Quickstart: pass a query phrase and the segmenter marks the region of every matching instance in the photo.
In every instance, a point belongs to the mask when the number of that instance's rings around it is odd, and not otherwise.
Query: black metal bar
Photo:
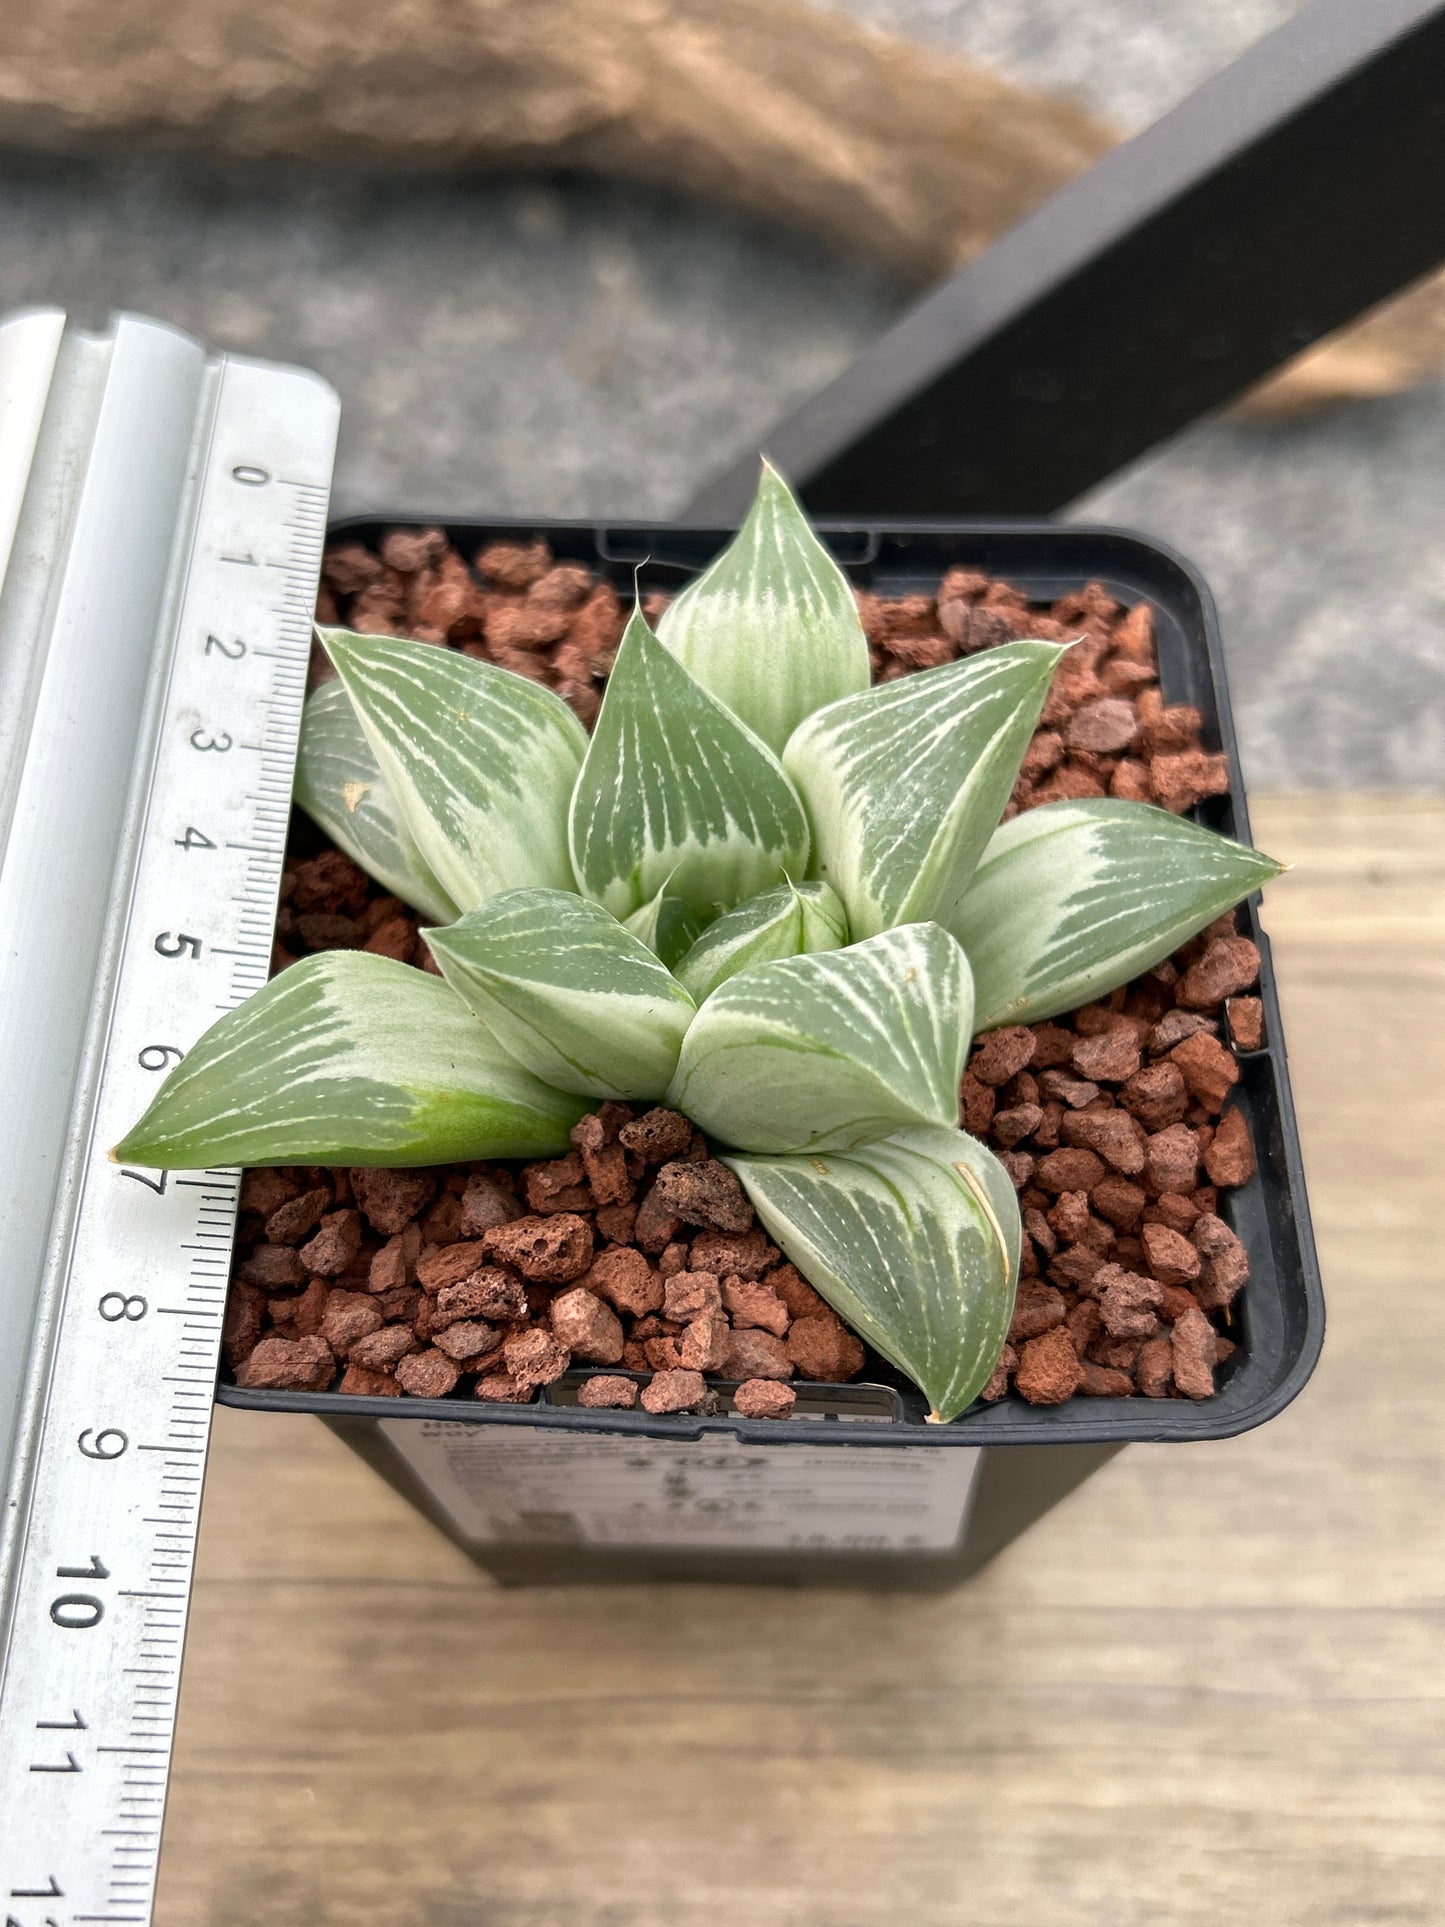
[[[1202,415],[1226,403],[1299,351],[1445,261],[1445,0],[1319,0],[1136,139],[1121,147],[914,307],[841,376],[777,426],[763,444],[817,512],[849,516],[1046,515]],[[687,519],[731,523],[752,494],[756,465],[750,457],[721,475],[689,504]]]

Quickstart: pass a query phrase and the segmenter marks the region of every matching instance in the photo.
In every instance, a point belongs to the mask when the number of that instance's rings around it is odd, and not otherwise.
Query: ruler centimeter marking
[[[71,1927],[71,1923],[146,1923],[151,1916],[239,1180],[236,1170],[159,1173],[116,1166],[107,1153],[202,1030],[266,981],[336,434],[334,396],[301,372],[225,360],[221,362],[133,881],[52,1355],[52,1370],[16,1578],[0,1704],[0,1922],[5,1927]]]

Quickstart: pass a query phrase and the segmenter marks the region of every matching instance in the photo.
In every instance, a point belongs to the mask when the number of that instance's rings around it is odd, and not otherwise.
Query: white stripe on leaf
[[[972,989],[967,959],[952,938],[936,924],[904,926],[845,949],[762,964],[729,979],[704,1003],[686,1037],[668,1101],[720,1141],[742,1150],[771,1153],[848,1148],[911,1124],[957,1124],[959,1083],[971,1033]]]
[[[556,1088],[598,1098],[656,1100],[666,1091],[695,1004],[652,951],[599,906],[574,894],[546,889],[501,893],[448,928],[429,933],[428,943],[448,984],[521,1064]]]
[[[979,1028],[1040,1021],[1112,991],[1159,962],[1225,911],[1278,874],[1282,866],[1264,854],[1158,808],[1110,798],[1047,804],[1022,813],[996,832],[950,925],[967,951],[974,970]]]
[[[624,920],[663,891],[684,899],[706,918],[807,868],[809,837],[803,806],[776,758],[758,738],[694,681],[654,637],[640,611],[635,609],[622,639],[572,800],[569,832],[576,879],[583,892]]]
[[[807,805],[814,836],[814,874],[828,881],[843,899],[855,937],[874,934],[895,924],[931,919],[949,923],[1011,792],[1063,647],[1041,641],[1024,641],[987,650],[972,658],[897,680],[835,703],[800,726],[782,756]]]
[[[330,836],[331,840],[384,887],[414,907],[430,922],[450,923],[459,912],[425,862],[401,817],[346,690],[339,680],[331,680],[314,691],[306,701],[301,728],[293,800]]]
[[[579,719],[557,695],[528,679],[441,647],[332,629],[319,632],[355,708],[398,809],[424,860],[462,911],[501,890],[529,885],[573,889],[565,828],[568,803],[588,742]]]
[[[1000,1355],[1013,1313],[1021,1232],[1014,1188],[990,1151],[960,1131],[934,1128],[903,1131],[847,1152],[780,1157],[723,1154],[743,1185],[769,1235],[853,1330],[921,1386],[937,1419],[952,1420],[977,1398]]]
[[[159,1168],[315,1163],[388,1166],[441,1164],[483,1158],[537,1158],[563,1153],[585,1104],[540,1082],[513,1059],[441,981],[415,968],[361,952],[334,951],[311,956],[285,970],[204,1034],[167,1078],[145,1114],[112,1155],[121,1160]]]
[[[813,531],[782,476],[764,461],[755,499],[733,542],[666,608],[658,627],[659,638],[696,679],[776,751],[780,751],[797,725],[821,706],[869,686],[869,650],[848,579]]]

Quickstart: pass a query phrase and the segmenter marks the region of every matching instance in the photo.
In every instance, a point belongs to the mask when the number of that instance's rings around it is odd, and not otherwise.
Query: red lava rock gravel
[[[413,1171],[310,1169],[247,1171],[223,1343],[239,1386],[528,1403],[566,1377],[585,1409],[696,1413],[716,1402],[707,1375],[734,1381],[733,1408],[747,1418],[788,1418],[798,1381],[901,1380],[852,1334],[761,1230],[741,1188],[684,1116],[608,1103],[577,1126],[568,1156],[532,1163]],[[1246,1251],[1219,1211],[1221,1192],[1252,1177],[1255,1157],[1244,1113],[1231,1102],[1240,1071],[1233,1052],[1265,1043],[1257,950],[1228,916],[1125,990],[1059,1020],[993,1031],[977,1040],[961,1089],[961,1121],[996,1149],[1019,1190],[1025,1229],[1021,1286],[1008,1344],[982,1397],[1056,1405],[1075,1397],[1208,1397],[1234,1346],[1225,1331],[1249,1272]],[[1122,609],[1094,584],[1040,612],[1006,584],[953,568],[934,597],[858,598],[879,682],[1026,635],[1075,641],[1059,668],[1007,814],[1061,798],[1115,794],[1182,812],[1228,788],[1225,758],[1201,744],[1199,712],[1161,698],[1149,608]],[[369,633],[401,633],[495,662],[554,688],[590,725],[621,634],[624,612],[614,589],[536,542],[493,542],[468,563],[436,529],[388,534],[379,555],[349,543],[328,554],[318,616]],[[434,969],[414,915],[297,817],[284,880],[273,967],[320,948],[358,948]],[[312,683],[333,673],[318,650]]]

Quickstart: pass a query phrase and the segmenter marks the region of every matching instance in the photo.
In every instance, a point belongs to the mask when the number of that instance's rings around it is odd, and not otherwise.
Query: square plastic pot
[[[1270,950],[1252,898],[1241,914],[1261,952],[1266,1044],[1241,1056],[1237,1094],[1256,1148],[1257,1175],[1229,1194],[1225,1213],[1249,1253],[1251,1280],[1237,1303],[1239,1348],[1209,1401],[1077,1398],[1058,1408],[1032,1407],[1014,1398],[974,1408],[948,1427],[926,1425],[922,1396],[862,1385],[800,1388],[799,1411],[789,1422],[583,1410],[566,1379],[528,1406],[243,1390],[222,1377],[217,1398],[245,1410],[317,1413],[497,1577],[511,1581],[660,1576],[782,1579],[796,1583],[948,1584],[967,1576],[1129,1441],[1180,1442],[1229,1438],[1274,1418],[1302,1389],[1320,1353],[1324,1316]],[[1074,525],[937,523],[820,526],[855,583],[885,598],[932,592],[946,569],[959,564],[1005,579],[1042,605],[1096,580],[1121,602],[1153,605],[1164,699],[1200,710],[1207,744],[1228,757],[1230,793],[1200,806],[1198,820],[1247,843],[1250,835],[1215,608],[1202,578],[1178,555],[1134,532]],[[441,526],[464,554],[494,539],[544,538],[558,559],[585,562],[629,595],[636,570],[645,588],[675,588],[715,554],[728,532],[675,526],[369,518],[338,523],[331,533],[374,545],[389,528]]]

